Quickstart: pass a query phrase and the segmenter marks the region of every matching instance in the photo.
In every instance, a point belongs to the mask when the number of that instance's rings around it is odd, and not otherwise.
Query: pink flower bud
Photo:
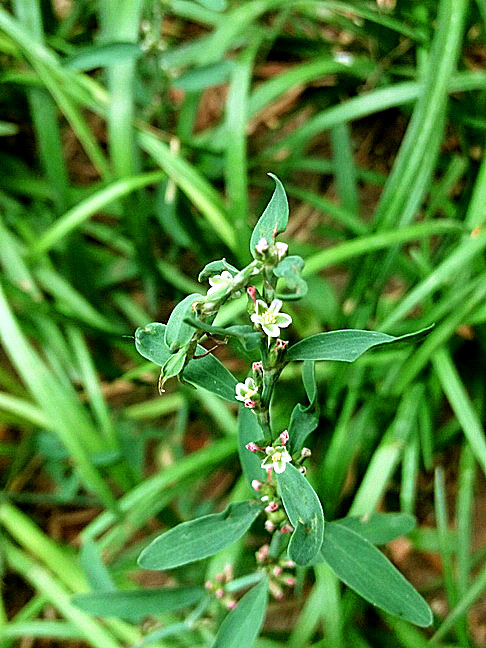
[[[284,567],[291,568],[295,568],[295,566],[296,566],[294,562],[290,560],[286,561],[283,561],[285,562],[281,563]]]
[[[275,566],[273,570],[273,574],[275,577],[279,577],[282,573],[283,571],[282,567],[278,566]]]
[[[264,525],[266,530],[270,533],[274,531],[275,527],[274,523],[272,521],[268,520],[266,520]]]
[[[260,448],[253,442],[249,442],[251,443],[246,444],[245,448],[251,452],[254,453],[260,450]]]
[[[297,580],[293,577],[288,577],[285,581],[286,585],[290,587],[292,587],[295,585],[296,581]]]
[[[259,372],[263,371],[263,364],[261,361],[257,361],[252,363],[252,370],[255,372]]]
[[[311,455],[312,454],[310,449],[305,447],[301,449],[301,457],[304,458],[310,457]]]
[[[217,573],[215,577],[218,582],[224,582],[225,578],[225,577],[224,573],[220,572],[221,573]]]
[[[284,430],[280,435],[280,439],[283,445],[286,445],[289,439],[289,435],[288,430]]]
[[[274,582],[270,581],[269,585],[269,589],[271,593],[277,600],[281,600],[282,599],[284,595],[282,590],[280,586]]]
[[[234,575],[233,572],[233,566],[230,564],[226,564],[224,567],[223,571],[226,582],[228,582],[232,580]]]
[[[205,589],[209,591],[211,591],[213,587],[213,585],[212,581],[209,581],[209,580],[205,582]]]
[[[247,288],[247,292],[248,296],[252,299],[252,301],[256,303],[257,297],[257,291],[255,286],[248,286]]]
[[[282,526],[280,530],[283,533],[291,533],[293,532],[293,528],[291,525],[287,524],[286,524]]]
[[[257,404],[256,401],[250,400],[248,400],[244,402],[244,404],[245,408],[252,409],[254,409],[255,408]]]
[[[279,338],[278,338],[275,346],[276,350],[285,350],[287,347],[289,343],[287,340],[283,340]]]
[[[264,508],[265,512],[270,513],[272,513],[278,510],[278,504],[275,502],[271,502]]]
[[[256,491],[258,491],[260,490],[262,486],[262,482],[256,479],[253,479],[251,483],[252,488]]]
[[[226,606],[228,610],[232,610],[237,606],[237,602],[234,600],[229,600],[228,602],[227,600]]]
[[[224,590],[222,588],[218,588],[215,592],[215,596],[220,599],[224,597]]]

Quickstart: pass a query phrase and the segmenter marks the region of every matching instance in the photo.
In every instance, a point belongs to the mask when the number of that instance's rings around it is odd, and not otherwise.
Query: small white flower
[[[233,277],[230,272],[225,270],[220,274],[216,274],[208,278],[208,280],[211,287],[207,290],[207,295],[213,294],[219,290],[222,286],[227,287],[233,283]]]
[[[280,261],[287,255],[288,249],[288,245],[285,243],[281,242],[277,242],[276,244],[275,242],[275,247],[277,254],[278,260]]]
[[[274,299],[269,307],[263,300],[256,300],[255,311],[251,316],[251,320],[256,324],[261,326],[264,332],[270,337],[278,337],[280,334],[280,328],[284,328],[290,325],[292,321],[291,315],[279,312],[282,305],[282,301],[278,299]]]
[[[252,399],[258,392],[258,388],[253,378],[248,377],[243,384],[241,382],[236,385],[236,399],[245,403],[252,400]]]
[[[256,252],[260,254],[264,254],[269,249],[269,245],[266,239],[265,238],[261,238],[258,242],[255,247]]]
[[[266,458],[261,462],[261,467],[265,469],[273,468],[276,473],[283,473],[286,467],[286,463],[292,462],[291,456],[284,446],[277,446],[275,447],[269,446],[265,448]]]
[[[343,51],[339,51],[334,53],[334,57],[333,57],[335,61],[344,65],[351,65],[354,61],[354,57],[351,53]]]

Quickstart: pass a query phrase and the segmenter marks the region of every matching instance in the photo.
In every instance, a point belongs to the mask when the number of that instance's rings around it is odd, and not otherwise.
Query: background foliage
[[[483,0],[386,1],[250,0],[241,3],[222,0],[115,0],[50,2],[18,0],[0,3],[1,108],[0,199],[0,336],[3,350],[0,377],[1,534],[4,583],[0,620],[0,646],[7,647],[26,637],[107,648],[140,644],[142,632],[175,627],[174,635],[153,645],[210,646],[215,629],[191,626],[170,609],[141,626],[113,617],[103,621],[73,605],[72,594],[106,588],[133,589],[166,581],[141,582],[135,557],[159,529],[216,510],[245,493],[237,467],[234,406],[185,387],[157,397],[157,368],[140,360],[131,337],[136,326],[163,320],[186,293],[200,292],[195,275],[209,260],[225,257],[234,265],[247,262],[249,234],[274,186],[266,172],[278,174],[291,198],[291,218],[285,238],[305,259],[309,294],[290,310],[300,336],[338,328],[365,328],[398,335],[435,323],[435,329],[419,346],[373,352],[351,365],[319,363],[320,418],[310,478],[325,505],[326,518],[394,509],[418,516],[418,528],[387,550],[432,605],[436,615],[434,630],[420,630],[377,613],[338,583],[322,565],[298,577],[297,598],[272,605],[258,646],[423,646],[431,637],[435,645],[475,646],[486,640],[483,593],[486,583],[484,521],[486,296],[485,251],[486,164],[483,160],[486,74],[483,70],[486,8]],[[236,545],[214,560],[177,571],[178,583],[202,583],[229,562],[243,562],[253,549]],[[299,395],[295,373],[286,370],[274,417],[285,422]],[[238,376],[248,362],[231,347],[217,353]],[[219,324],[237,321],[245,306],[237,300],[225,307]]]

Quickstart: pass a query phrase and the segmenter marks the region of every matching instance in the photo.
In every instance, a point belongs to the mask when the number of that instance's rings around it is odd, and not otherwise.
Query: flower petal
[[[284,472],[286,468],[286,462],[284,461],[278,461],[280,462],[275,462],[273,463],[273,467],[276,473],[280,474]]]
[[[267,312],[268,308],[267,304],[262,300],[257,299],[255,305],[255,310],[256,314],[260,317],[265,313]]]
[[[274,299],[271,304],[268,310],[272,311],[274,313],[278,313],[280,310],[283,304],[283,302],[279,299]]]
[[[278,337],[280,333],[280,329],[278,325],[276,324],[267,324],[261,323],[264,332],[270,337]]]
[[[283,313],[278,313],[275,317],[275,322],[279,327],[283,328],[289,326],[292,322],[292,318],[290,315]]]

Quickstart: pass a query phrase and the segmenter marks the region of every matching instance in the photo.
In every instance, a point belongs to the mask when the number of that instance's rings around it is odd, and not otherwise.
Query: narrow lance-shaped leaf
[[[324,517],[322,508],[319,498],[308,481],[298,469],[293,464],[288,464],[282,473],[276,473],[278,487],[287,515],[295,530],[291,538],[288,550],[289,558],[299,565],[307,565],[311,563],[320,550],[323,541],[324,527]]]
[[[332,522],[327,524],[320,556],[343,582],[369,602],[394,615],[420,626],[429,626],[432,622],[432,613],[426,602],[413,587],[379,550],[367,540],[351,529],[339,523]]]
[[[184,319],[193,313],[192,307],[195,301],[202,298],[202,295],[195,293],[189,295],[176,305],[171,314],[165,330],[165,343],[171,351],[175,351],[190,341],[194,333],[194,328],[190,325],[184,322]]]
[[[188,607],[199,601],[205,593],[201,587],[179,587],[159,589],[124,591],[108,591],[76,595],[71,599],[75,605],[85,611],[96,616],[105,617],[117,617],[128,621],[139,622],[146,617],[174,611]]]
[[[380,346],[403,343],[414,343],[419,341],[428,334],[434,326],[430,326],[417,332],[396,337],[379,332],[351,329],[339,330],[321,333],[308,337],[289,348],[286,355],[286,360],[331,360],[347,362],[353,362],[369,349]]]
[[[263,504],[255,499],[231,504],[221,513],[204,516],[178,525],[157,538],[143,550],[138,559],[138,564],[145,569],[163,570],[172,568],[202,559],[215,554],[227,546],[237,541],[251,525],[263,508]]]
[[[221,625],[215,640],[210,648],[252,648],[257,638],[263,624],[265,618],[268,599],[268,579],[264,576],[261,583],[249,590],[240,600],[237,605],[226,617]]]
[[[336,520],[331,524],[339,524],[354,531],[374,545],[380,545],[385,544],[397,538],[407,534],[415,528],[416,522],[415,518],[411,515],[403,513],[375,513],[370,516],[361,516],[363,517],[352,516]]]
[[[237,380],[216,357],[211,354],[190,361],[183,372],[184,379],[197,387],[201,387],[231,402],[235,402],[235,391]],[[164,340],[166,325],[157,322],[138,328],[135,333],[135,344],[138,352],[144,357],[162,367],[172,355]],[[198,345],[196,354],[201,355],[206,354],[206,349]]]
[[[255,250],[256,246],[261,239],[265,239],[270,244],[272,244],[276,234],[283,232],[287,227],[289,211],[287,198],[285,190],[279,179],[274,174],[268,174],[275,180],[276,187],[270,201],[262,215],[258,221],[252,233],[250,244],[251,253],[255,258]]]

